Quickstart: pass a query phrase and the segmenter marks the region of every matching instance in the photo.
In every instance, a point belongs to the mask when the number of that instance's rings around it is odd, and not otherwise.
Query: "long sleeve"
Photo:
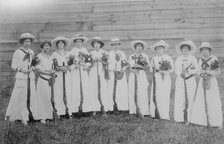
[[[181,59],[182,58],[178,57],[175,62],[175,72],[177,76],[180,76],[182,71],[182,68]]]
[[[11,66],[12,69],[17,70],[15,69],[19,69],[22,67],[19,66],[20,60],[21,59],[19,53],[19,52],[20,51],[16,50],[13,55]]]
[[[198,72],[198,67],[197,60],[193,55],[192,57],[192,64],[194,68],[195,69],[190,69],[189,72],[189,74],[197,74]]]

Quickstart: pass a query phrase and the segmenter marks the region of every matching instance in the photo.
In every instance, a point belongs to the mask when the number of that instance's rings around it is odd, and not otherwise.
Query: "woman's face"
[[[190,49],[190,47],[188,46],[183,46],[181,49],[181,53],[184,55],[189,55]]]
[[[94,44],[93,45],[96,50],[99,50],[101,45],[100,44],[99,42],[94,42]]]
[[[82,39],[79,39],[75,40],[75,45],[77,48],[81,48],[83,45],[83,40]]]
[[[202,55],[206,57],[206,56],[210,56],[210,50],[207,48],[202,48],[201,51]]]
[[[112,46],[114,50],[118,50],[120,48],[120,44],[118,43],[114,44],[112,44]]]
[[[164,54],[164,47],[163,46],[159,46],[155,48],[157,54],[160,55]]]
[[[136,44],[136,51],[138,52],[142,52],[143,50],[143,45],[141,44]]]
[[[63,41],[59,41],[57,45],[58,48],[60,49],[64,49],[65,44],[64,43]]]
[[[49,44],[46,43],[45,45],[44,43],[43,52],[45,52],[45,53],[50,51],[50,47],[51,48]]]
[[[29,48],[31,44],[31,40],[29,39],[25,39],[23,42],[23,47],[25,48]]]

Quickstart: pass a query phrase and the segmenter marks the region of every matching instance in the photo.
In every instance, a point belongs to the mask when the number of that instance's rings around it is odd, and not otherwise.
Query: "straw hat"
[[[176,45],[176,49],[177,53],[181,54],[182,52],[181,51],[181,47],[184,45],[188,45],[191,49],[190,50],[190,54],[191,54],[195,53],[197,49],[194,43],[190,40],[186,40]]]
[[[71,39],[74,44],[76,40],[81,40],[79,39],[83,40],[83,43],[87,43],[88,39],[89,38],[81,34],[79,34],[75,35],[75,36],[71,38]]]
[[[164,50],[167,51],[169,47],[169,46],[164,40],[160,40],[160,41],[156,43],[152,46],[151,45],[151,50],[155,51],[156,48],[162,46],[160,47],[164,47]]]
[[[51,41],[52,46],[57,47],[56,44],[58,41],[65,41],[66,45],[65,43],[65,47],[68,47],[70,44],[70,40],[68,38],[61,36],[59,36],[57,37]]]
[[[210,45],[210,43],[206,42],[202,42],[200,48],[199,46],[199,50],[200,52],[202,48],[205,48],[210,49],[211,52],[213,49]]]
[[[119,38],[114,38],[112,39],[111,40],[110,45],[119,44],[121,44],[122,43]]]
[[[19,36],[19,41],[21,44],[22,40],[27,39],[31,39],[31,41],[34,41],[35,40],[35,36],[30,33],[22,33],[20,37]]]
[[[131,48],[134,50],[136,50],[135,46],[138,44],[142,44],[143,46],[143,50],[147,49],[148,47],[147,43],[141,40],[135,40],[131,42]]]
[[[94,36],[91,42],[91,46],[94,47],[94,44],[95,42],[99,42],[100,44],[101,49],[104,45],[104,43],[101,38],[96,36],[95,38]]]

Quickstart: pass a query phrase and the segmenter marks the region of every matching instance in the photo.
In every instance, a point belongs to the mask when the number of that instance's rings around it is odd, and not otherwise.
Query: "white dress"
[[[97,110],[95,109],[97,108],[93,108],[94,104],[92,104],[90,97],[90,89],[89,76],[89,72],[83,69],[83,67],[79,68],[81,69],[73,68],[72,67],[71,76],[72,94],[72,101],[71,99],[72,105],[72,110],[73,112],[77,112],[79,111],[79,107],[81,103],[82,98],[83,100],[82,107],[82,111],[85,112],[89,112]],[[85,54],[89,54],[89,53],[86,48],[78,48],[74,47],[70,52],[70,55],[77,57],[75,58],[77,59],[79,55],[80,51],[81,52]],[[81,99],[81,87],[82,89],[83,96]],[[73,66],[75,66],[74,64]],[[80,75],[81,73],[81,77]]]
[[[103,106],[105,111],[107,111],[107,95],[108,97],[107,90],[107,80],[105,78],[105,73],[103,65],[101,62],[95,62],[92,68],[91,69],[89,77],[90,81],[90,91],[92,99],[92,104],[94,101],[95,106],[95,110],[99,111],[101,106],[98,97],[98,80],[97,69],[98,67],[98,71],[100,80],[100,94],[102,105]],[[94,50],[91,53],[91,54],[93,57],[94,60],[96,58],[101,59],[105,51],[101,49],[101,50],[98,51]]]
[[[39,118],[43,120],[50,119],[54,118],[53,117],[53,109],[51,101],[51,86],[50,86],[48,81],[51,77],[50,75],[46,75],[40,74],[42,76],[38,78],[37,85],[37,96],[38,108],[38,112],[40,115],[40,117]],[[52,65],[53,61],[51,57],[45,54],[41,53],[38,56],[39,61],[40,59],[40,63],[36,67],[42,71],[50,70],[52,69]]]
[[[149,86],[148,80],[146,75],[145,70],[138,70],[137,77],[137,104],[140,110],[140,113],[143,115],[149,115],[149,106],[148,89],[148,84]],[[128,89],[129,95],[129,113],[132,114],[136,114],[136,109],[135,92],[136,88],[135,87],[135,75],[132,71],[129,76],[128,87],[129,85],[129,91]],[[132,57],[136,55],[134,54],[133,54],[129,56],[129,61],[131,65],[132,68],[135,63],[135,61]],[[147,55],[143,53],[141,55],[145,58],[148,64],[149,64],[149,60]]]
[[[66,109],[65,104],[63,98],[63,73],[62,71],[58,71],[55,73],[57,76],[55,80],[54,89],[55,106],[58,115],[65,115],[66,113]],[[72,105],[71,101],[72,97],[71,92],[71,75],[69,71],[68,70],[65,74],[65,89],[67,105],[69,115],[72,115],[72,111],[71,107]],[[67,67],[67,58],[69,54],[70,53],[66,51],[64,55],[59,53],[59,52],[56,51],[52,53],[52,59],[57,59],[58,63],[59,66],[63,66],[63,62]]]
[[[109,111],[113,111],[114,100],[113,99],[114,81],[115,76],[114,75],[114,70],[120,71],[121,69],[121,60],[127,60],[125,53],[119,50],[115,51],[116,50],[111,50],[109,54],[109,58],[108,60],[109,64],[108,67],[110,80],[108,82],[108,101],[107,110]],[[115,102],[117,103],[118,109],[118,110],[125,111],[129,110],[129,106],[128,105],[129,101],[128,94],[128,90],[127,81],[126,72],[125,72],[122,79],[118,80],[117,79],[116,92],[115,96],[116,94]],[[119,61],[115,60],[117,59],[115,58],[116,54],[119,55],[120,59]]]
[[[175,95],[174,114],[174,120],[178,122],[184,122],[184,113],[186,100],[185,99],[185,89],[184,80],[181,76],[182,69],[188,69],[188,74],[185,74],[185,77],[189,78],[186,80],[186,90],[188,105],[186,110],[187,112],[187,121],[189,121],[191,116],[191,112],[192,106],[194,100],[196,88],[197,85],[196,84],[195,76],[194,76],[197,72],[198,71],[197,60],[194,56],[190,55],[186,57],[180,56],[176,59],[175,66],[175,72],[177,76],[175,86]]]
[[[152,60],[151,65],[155,65],[155,67],[158,71],[160,66],[160,64],[159,63],[163,61],[167,61],[170,63],[171,67],[171,69],[165,72],[164,77],[159,73],[157,72],[155,73],[156,85],[156,97],[157,105],[159,113],[161,119],[165,119],[170,120],[170,114],[169,116],[170,108],[170,98],[171,86],[171,82],[170,73],[172,73],[174,69],[174,64],[172,59],[169,55],[165,54],[161,56],[158,56],[158,55],[152,58]],[[153,117],[155,117],[155,105],[153,101],[153,83],[151,89],[150,108],[150,115]]]
[[[222,123],[223,119],[222,114],[222,108],[219,90],[218,83],[216,79],[216,74],[217,76],[220,72],[220,68],[219,68],[216,70],[210,70],[211,64],[212,63],[216,60],[218,61],[217,57],[211,55],[211,59],[206,63],[210,66],[208,68],[212,76],[211,78],[210,76],[210,88],[205,90],[206,95],[206,99],[205,98],[203,86],[203,79],[201,76],[200,78],[196,94],[195,100],[193,104],[191,120],[191,123],[202,125],[207,125],[209,124],[211,126],[222,127]],[[205,58],[201,58],[199,61],[199,70],[203,69],[202,68],[202,59],[204,59]],[[207,107],[204,105],[206,105],[207,102]],[[206,100],[206,104],[205,101],[205,99]],[[208,117],[208,122],[207,120]]]
[[[6,113],[6,117],[8,117],[10,121],[21,120],[25,125],[29,119],[28,116],[29,115],[27,107],[27,81],[28,75],[21,72],[17,72],[15,76],[16,79],[13,91],[12,92],[8,107]],[[13,56],[11,65],[12,69],[16,70],[17,69],[27,69],[29,64],[29,66],[30,66],[32,58],[34,54],[34,52],[30,49],[26,50],[22,48],[20,48],[15,51]],[[30,92],[31,90],[30,99],[30,109],[35,120],[38,118],[37,108],[36,95],[35,84],[35,80],[34,82],[35,77],[33,72],[32,71],[29,75],[30,79]],[[28,53],[30,54],[29,59],[23,60],[23,59],[27,52]],[[22,52],[25,51],[26,53]]]

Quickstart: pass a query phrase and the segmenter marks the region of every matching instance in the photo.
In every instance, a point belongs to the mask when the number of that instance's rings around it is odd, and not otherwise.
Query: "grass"
[[[93,117],[86,117],[79,119],[62,120],[54,122],[51,122],[46,125],[40,123],[30,124],[25,126],[21,124],[15,124],[10,122],[4,121],[5,112],[7,107],[13,84],[3,86],[0,92],[0,142],[3,144],[70,144],[68,143],[77,144],[150,144],[181,144],[197,143],[210,144],[224,144],[224,129],[207,128],[207,127],[192,125],[186,125],[179,123],[175,123],[173,120],[174,90],[174,85],[175,79],[172,79],[171,104],[171,121],[157,120],[148,117],[140,119],[132,115],[111,115],[107,118],[103,118],[99,116]],[[224,77],[222,73],[218,79],[223,109],[224,111],[224,82],[223,84]]]

